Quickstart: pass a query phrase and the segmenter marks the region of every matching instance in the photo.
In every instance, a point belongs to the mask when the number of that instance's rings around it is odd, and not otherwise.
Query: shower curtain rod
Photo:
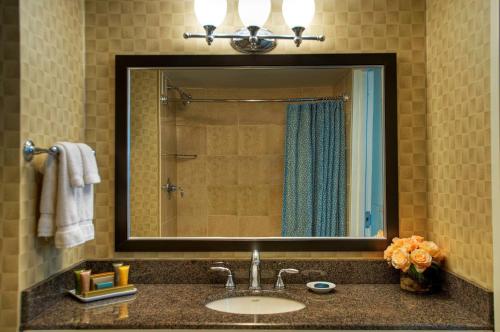
[[[235,99],[217,98],[213,99],[207,98],[166,98],[165,101],[168,102],[181,102],[186,104],[194,102],[212,102],[216,103],[221,102],[238,102],[249,103],[272,102],[312,102],[332,100],[342,100],[346,102],[350,100],[350,97],[346,94],[342,95],[329,97],[321,97],[299,98],[275,99]]]

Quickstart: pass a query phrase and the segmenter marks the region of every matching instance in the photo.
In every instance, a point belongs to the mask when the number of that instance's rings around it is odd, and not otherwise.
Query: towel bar
[[[54,156],[58,154],[59,150],[57,146],[52,146],[48,148],[42,148],[36,147],[36,146],[32,140],[26,140],[23,146],[23,154],[25,161],[29,162],[33,159],[34,155],[45,153],[47,153]],[[93,150],[94,154],[95,156],[95,150],[94,152]]]

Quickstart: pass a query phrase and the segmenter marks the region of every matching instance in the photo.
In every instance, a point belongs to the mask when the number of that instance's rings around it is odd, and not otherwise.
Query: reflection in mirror
[[[385,197],[383,67],[347,67],[195,68],[129,69],[130,153],[129,199],[130,203],[130,237],[252,237],[385,237]]]

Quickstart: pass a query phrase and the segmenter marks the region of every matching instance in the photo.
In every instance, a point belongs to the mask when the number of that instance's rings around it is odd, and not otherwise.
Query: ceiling
[[[273,68],[211,68],[179,69],[173,68],[164,70],[171,84],[183,88],[297,88],[323,86],[331,86],[351,72],[353,68],[314,67],[314,68],[275,67]]]

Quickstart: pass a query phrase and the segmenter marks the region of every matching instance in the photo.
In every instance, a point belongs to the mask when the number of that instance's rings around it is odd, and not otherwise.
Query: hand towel
[[[79,149],[81,154],[83,165],[83,177],[85,185],[83,189],[82,198],[81,202],[82,206],[80,210],[82,214],[81,215],[80,225],[85,241],[88,241],[94,239],[94,226],[92,222],[93,220],[94,205],[93,184],[99,183],[101,180],[98,172],[98,168],[94,152],[88,145],[81,143],[76,143]]]
[[[56,223],[55,240],[55,244],[56,248],[68,248],[76,246],[85,242],[85,238],[80,225],[81,217],[83,213],[80,211],[82,204],[83,188],[79,187],[74,187],[71,185],[68,165],[69,155],[67,148],[68,144],[59,142],[55,144],[59,148],[58,159],[59,163],[58,168],[57,199],[55,225]],[[77,151],[79,152],[78,148],[74,145]]]
[[[80,151],[83,165],[83,180],[85,184],[93,184],[100,183],[101,180],[98,172],[98,168],[94,151],[87,145],[82,143],[76,143]]]
[[[46,154],[38,156],[37,155],[35,167],[43,174],[42,189],[40,201],[40,217],[38,223],[38,237],[50,237],[54,236],[55,230],[55,218],[58,182],[57,175],[58,168],[57,165],[57,159],[53,156],[49,154]]]
[[[79,211],[80,213],[80,219],[79,226],[81,230],[84,241],[89,241],[95,238],[95,232],[93,222],[94,202],[93,189],[93,184],[87,184],[82,189],[81,196],[78,202],[80,205]]]
[[[82,156],[80,150],[77,145],[78,144],[66,142],[59,142],[64,147],[65,151],[67,167],[68,167],[68,172],[70,183],[72,187],[84,187],[83,168],[83,163]]]

